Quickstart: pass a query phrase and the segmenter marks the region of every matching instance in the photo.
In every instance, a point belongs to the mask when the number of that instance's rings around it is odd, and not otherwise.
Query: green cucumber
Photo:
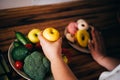
[[[29,44],[27,43],[31,43],[30,42],[26,36],[20,32],[15,32],[15,35],[18,41],[19,41],[24,45]]]

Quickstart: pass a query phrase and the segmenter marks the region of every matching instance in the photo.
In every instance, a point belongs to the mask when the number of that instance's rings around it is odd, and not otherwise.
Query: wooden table
[[[116,58],[120,58],[120,35],[119,37],[120,32],[119,28],[120,26],[117,17],[117,13],[119,9],[119,0],[84,0],[82,1],[75,1],[67,3],[56,4],[52,5],[40,6],[31,6],[27,7],[17,8],[10,9],[0,10],[0,49],[6,57],[6,61],[8,62],[7,55],[7,51],[11,43],[15,38],[14,30],[15,31],[19,31],[25,34],[26,35],[30,30],[34,28],[38,28],[42,30],[48,27],[53,27],[59,30],[61,35],[63,38],[63,47],[66,48],[72,52],[72,57],[70,61],[69,65],[73,72],[77,77],[78,79],[83,80],[97,80],[99,76],[105,69],[94,61],[91,56],[90,54],[86,54],[76,50],[70,46],[64,36],[63,32],[65,28],[70,22],[77,21],[77,20],[82,18],[86,20],[90,25],[92,25],[100,31],[102,32],[102,34],[105,44],[107,52],[108,55]],[[14,78],[14,80],[24,80],[21,76],[17,75],[16,74],[15,72],[8,63],[8,65],[10,69],[12,78]]]

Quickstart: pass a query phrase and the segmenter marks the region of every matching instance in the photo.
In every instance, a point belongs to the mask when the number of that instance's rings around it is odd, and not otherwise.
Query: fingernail
[[[93,26],[93,31],[95,31],[95,28]]]
[[[89,39],[88,42],[89,43],[92,41]]]

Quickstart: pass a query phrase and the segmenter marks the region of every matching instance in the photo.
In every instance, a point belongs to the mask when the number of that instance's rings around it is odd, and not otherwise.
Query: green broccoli
[[[46,75],[50,70],[50,63],[48,59],[41,53],[37,51],[34,51],[34,52],[30,54],[30,55],[25,58],[24,63],[23,70],[24,68],[25,73],[29,75],[32,80],[44,80],[44,79]]]

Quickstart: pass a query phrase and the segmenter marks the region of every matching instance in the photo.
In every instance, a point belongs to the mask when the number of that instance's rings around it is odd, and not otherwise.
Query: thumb
[[[41,31],[38,35],[38,36],[39,41],[42,37],[42,33]]]
[[[42,32],[40,32],[38,36],[38,38],[40,41],[40,43],[45,43],[46,41],[44,37],[42,36]]]
[[[58,43],[62,44],[62,38],[61,36],[58,40]]]

